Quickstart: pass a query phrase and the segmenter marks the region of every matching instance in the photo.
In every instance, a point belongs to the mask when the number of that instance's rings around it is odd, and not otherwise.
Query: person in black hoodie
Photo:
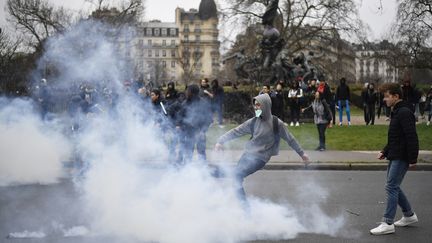
[[[412,104],[402,100],[402,91],[399,85],[395,83],[390,83],[383,86],[385,101],[387,105],[392,108],[390,122],[388,130],[388,137],[387,144],[382,151],[378,154],[378,158],[382,160],[386,158],[389,160],[387,171],[387,182],[385,187],[387,194],[387,204],[385,212],[380,225],[370,231],[371,234],[376,235],[395,233],[395,226],[402,227],[419,221],[415,213],[414,213],[406,196],[400,187],[403,179],[409,168],[415,166],[418,157],[419,149],[419,143],[416,128],[416,123]],[[399,220],[395,222],[394,221],[398,204],[401,208],[404,216]]]
[[[283,121],[285,121],[284,112],[284,107],[285,107],[284,103],[284,99],[282,87],[282,84],[278,83],[276,86],[276,88],[270,95],[272,103],[271,109],[272,113],[273,114]]]
[[[217,114],[218,122],[220,127],[224,126],[223,125],[223,111],[224,95],[224,91],[223,87],[219,85],[219,83],[217,79],[214,79],[212,82],[212,93],[214,96],[212,100],[213,112],[216,112]]]
[[[175,88],[175,83],[173,82],[169,82],[167,86],[167,92],[166,90],[165,98],[168,103],[173,103],[178,97],[178,93],[176,89]]]
[[[212,117],[210,103],[199,95],[200,89],[198,85],[192,84],[187,87],[186,94],[186,100],[182,104],[179,113],[178,112],[177,125],[180,130],[180,137],[181,149],[179,154],[178,163],[182,164],[191,161],[195,145],[197,148],[198,158],[204,162],[206,159],[206,133],[212,121]]]
[[[336,102],[337,101],[339,116],[339,125],[342,125],[343,115],[343,108],[344,106],[346,110],[347,120],[349,125],[351,124],[350,121],[350,105],[349,107],[350,99],[350,90],[348,85],[346,85],[346,81],[345,77],[340,79],[340,84],[337,88],[335,98]]]
[[[374,83],[369,83],[368,86],[366,93],[364,95],[365,100],[364,101],[367,107],[368,114],[366,125],[374,125],[375,117],[375,110],[378,96],[374,88]]]

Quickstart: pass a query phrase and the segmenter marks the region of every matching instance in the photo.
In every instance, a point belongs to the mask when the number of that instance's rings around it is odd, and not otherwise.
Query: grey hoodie
[[[277,155],[279,152],[279,141],[275,141],[275,138],[273,130],[273,120],[271,112],[271,100],[269,94],[262,94],[255,97],[254,99],[261,104],[262,115],[255,121],[254,133],[252,139],[247,142],[245,146],[245,153],[253,155],[257,158],[267,162],[271,156]],[[240,137],[247,134],[251,134],[251,128],[253,117],[237,127],[227,132],[218,139],[218,143],[222,144],[233,139]],[[286,141],[290,147],[294,150],[301,156],[305,153],[292,135],[284,125],[282,121],[278,118],[279,134],[280,138]]]

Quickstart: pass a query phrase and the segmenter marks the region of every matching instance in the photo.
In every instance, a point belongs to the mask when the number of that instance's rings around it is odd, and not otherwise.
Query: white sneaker
[[[351,122],[348,122],[348,125],[351,126]]]
[[[296,122],[295,126],[297,127],[300,126],[299,122]]]
[[[342,122],[339,122],[339,126],[342,126]]]
[[[426,125],[429,126],[430,125],[430,121],[428,121]]]
[[[415,214],[410,217],[406,217],[404,216],[399,220],[394,223],[395,226],[402,227],[407,226],[414,223],[418,222],[418,218],[415,213],[413,213]]]
[[[292,122],[291,121],[290,126],[294,126],[294,123]]]
[[[387,223],[383,222],[379,225],[379,226],[375,228],[370,230],[370,233],[373,235],[379,235],[390,234],[395,232],[395,228],[394,224],[388,225]]]

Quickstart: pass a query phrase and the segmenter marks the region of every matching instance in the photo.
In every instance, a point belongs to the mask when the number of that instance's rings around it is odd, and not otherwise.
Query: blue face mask
[[[255,109],[255,115],[256,117],[260,117],[262,113],[262,110],[261,109],[257,109],[256,111]]]

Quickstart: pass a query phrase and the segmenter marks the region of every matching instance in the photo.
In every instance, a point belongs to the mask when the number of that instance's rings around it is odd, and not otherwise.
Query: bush
[[[229,92],[225,93],[224,106],[224,115],[223,113],[224,118],[228,119],[233,122],[241,123],[250,118],[253,117],[254,113],[252,106],[252,94],[244,91],[240,91],[236,92]]]

